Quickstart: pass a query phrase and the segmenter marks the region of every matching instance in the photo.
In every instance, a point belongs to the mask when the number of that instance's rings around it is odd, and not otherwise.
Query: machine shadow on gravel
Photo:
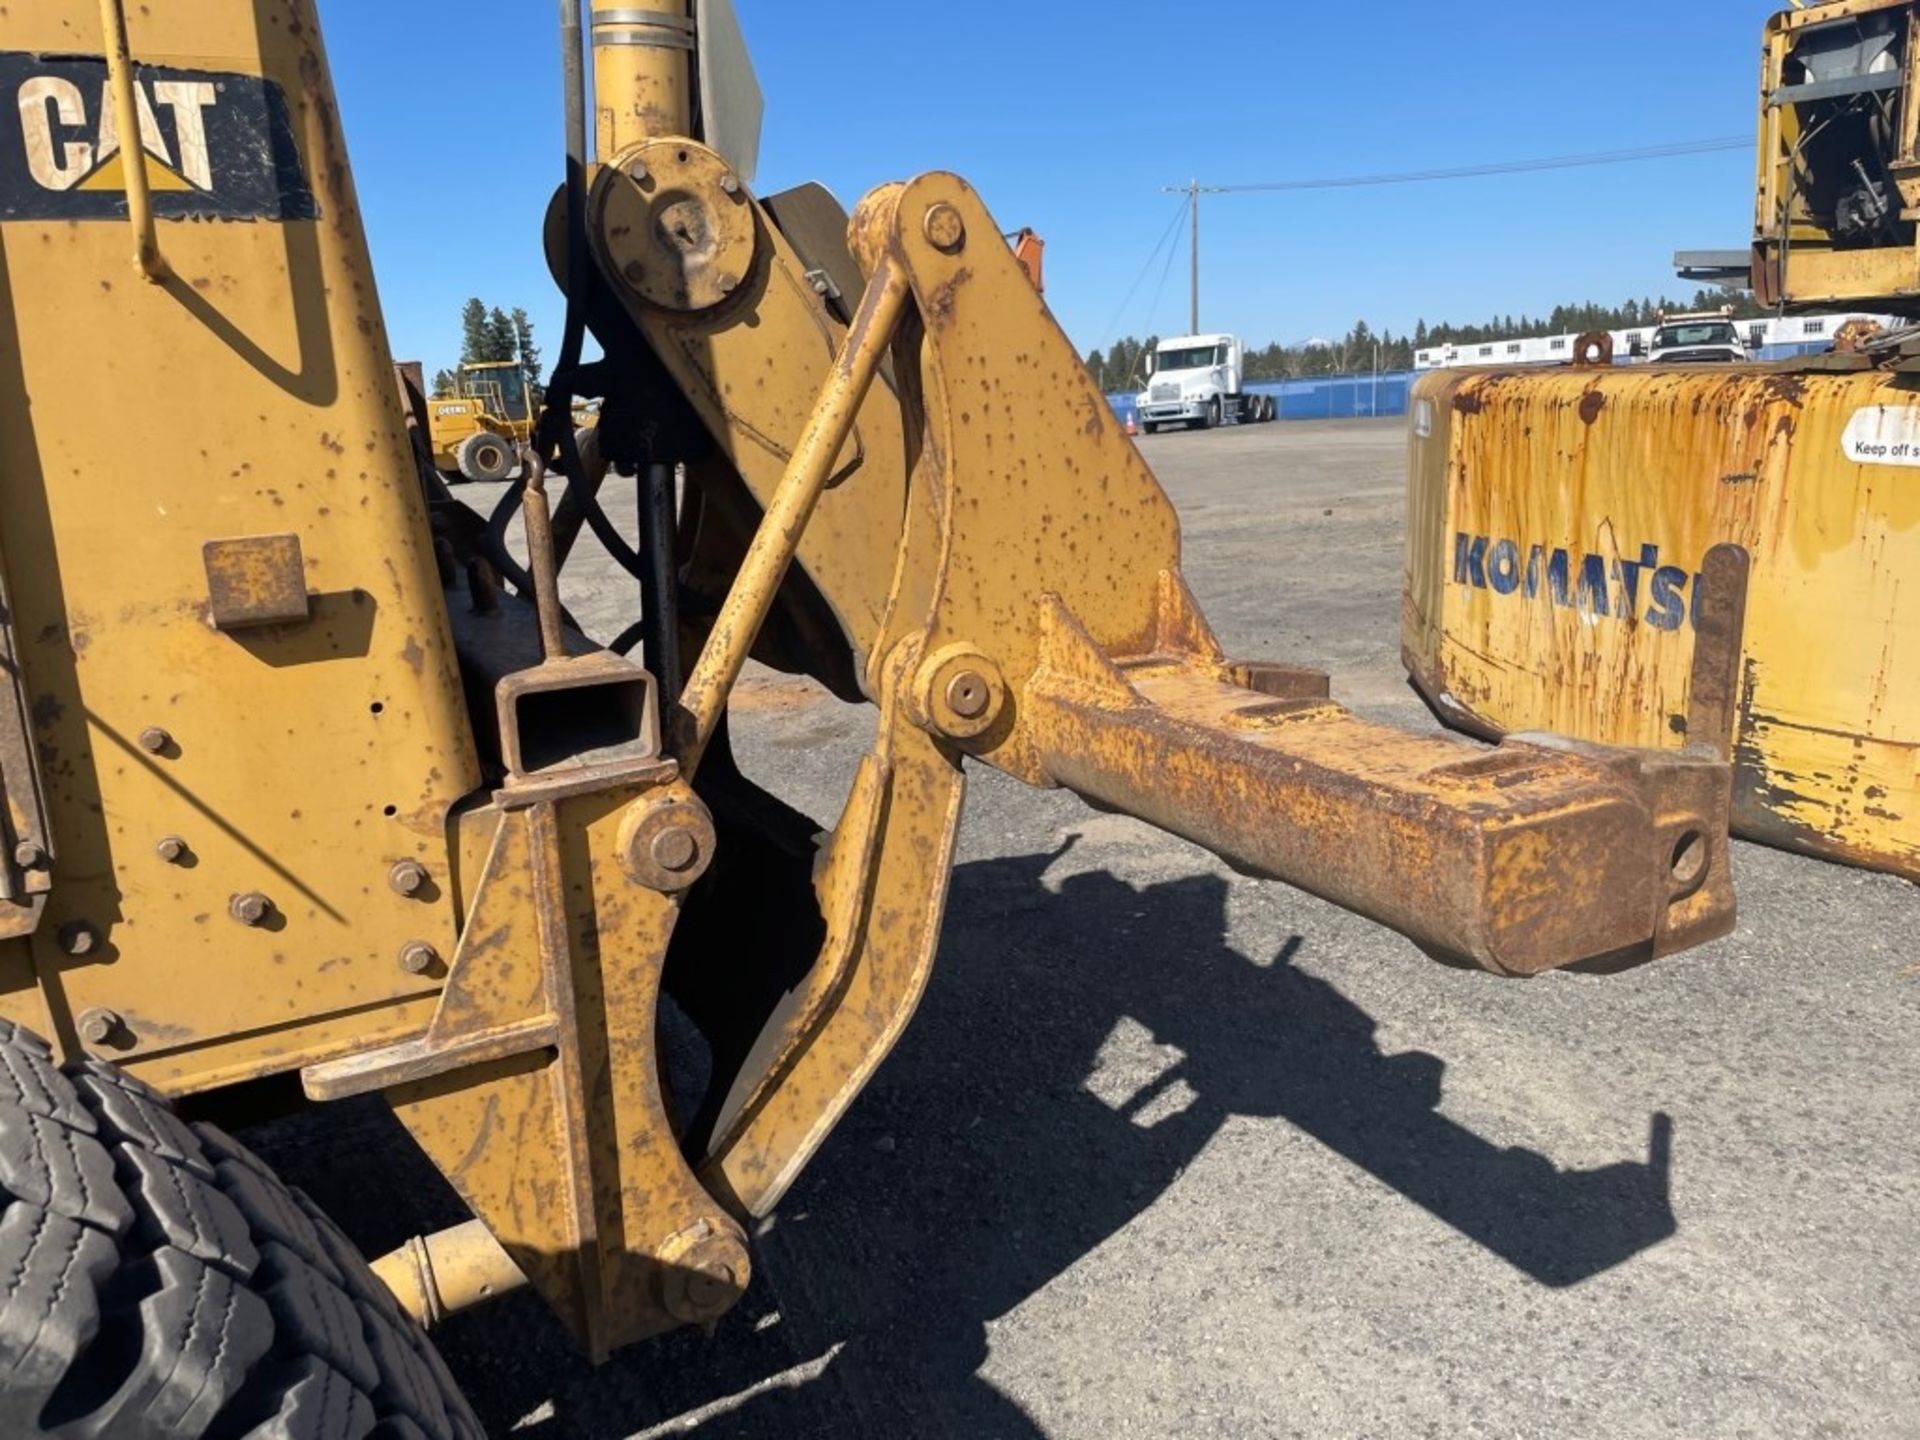
[[[711,1417],[683,1432],[704,1437],[868,1436],[1041,1437],[1046,1432],[977,1373],[987,1358],[987,1329],[1147,1210],[1233,1117],[1283,1118],[1544,1286],[1576,1285],[1672,1235],[1666,1115],[1653,1116],[1651,1157],[1580,1172],[1528,1150],[1498,1147],[1437,1112],[1443,1061],[1425,1053],[1383,1054],[1372,1016],[1296,964],[1307,941],[1294,935],[1264,964],[1226,943],[1228,881],[1204,874],[1137,888],[1105,872],[1071,873],[1051,888],[1043,878],[1060,853],[972,863],[957,868],[942,957],[910,1031],[758,1242],[753,1290],[712,1336],[680,1331],[589,1370],[533,1298],[521,1294],[479,1320],[455,1318],[441,1345],[492,1431],[536,1415],[519,1433],[550,1438],[623,1437],[711,1405]]]

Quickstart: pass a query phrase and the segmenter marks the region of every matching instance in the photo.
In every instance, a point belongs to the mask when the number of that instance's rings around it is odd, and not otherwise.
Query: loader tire
[[[517,464],[515,447],[510,439],[487,432],[481,432],[468,437],[458,447],[456,458],[460,473],[467,480],[475,482],[496,482],[506,480]]]
[[[185,1124],[158,1093],[110,1065],[90,1059],[59,1067],[40,1038],[0,1019],[0,1344],[0,1437],[71,1440],[290,1440],[484,1440],[484,1432],[436,1352],[347,1240],[303,1194],[282,1184],[259,1158],[213,1126]]]

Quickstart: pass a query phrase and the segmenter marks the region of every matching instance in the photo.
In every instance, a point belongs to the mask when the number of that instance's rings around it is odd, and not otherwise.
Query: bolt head
[[[628,166],[628,174],[634,181],[643,181],[649,178],[650,172],[643,160],[636,159]]]
[[[720,181],[721,190],[730,195],[738,194],[741,188],[740,181],[736,175],[730,172],[723,175]]]
[[[249,892],[234,896],[230,903],[230,914],[236,921],[249,926],[257,926],[263,923],[271,909],[271,901],[261,892]]]
[[[406,859],[394,863],[389,870],[388,880],[391,888],[400,895],[409,897],[419,894],[430,878],[425,867],[416,860]]]
[[[76,957],[88,955],[96,950],[99,940],[98,932],[87,921],[72,921],[62,926],[57,934],[60,947],[65,954]]]
[[[680,894],[698,881],[712,861],[717,842],[710,817],[704,806],[682,786],[647,798],[630,805],[622,820],[617,842],[622,870],[635,884],[666,894]]]
[[[698,839],[691,830],[682,825],[662,830],[653,840],[650,848],[653,860],[663,869],[676,874],[681,873],[692,867],[699,855]]]
[[[956,252],[964,247],[966,236],[964,221],[956,208],[949,203],[941,202],[929,207],[923,221],[924,233],[928,241],[938,249],[949,253]]]
[[[977,672],[966,670],[954,675],[947,688],[945,700],[955,715],[968,720],[976,719],[986,712],[990,699],[990,689],[986,679]]]
[[[122,1024],[119,1016],[110,1010],[94,1007],[83,1013],[78,1022],[78,1030],[81,1037],[87,1044],[100,1045],[110,1040]]]
[[[631,283],[637,285],[643,281],[645,274],[644,268],[639,261],[633,260],[626,263],[622,271],[623,276]]]
[[[167,863],[176,863],[182,859],[188,849],[182,837],[170,835],[161,838],[155,845],[156,854]]]
[[[29,841],[21,841],[15,846],[14,857],[16,865],[23,869],[37,869],[46,863],[47,857],[43,848],[36,843]]]
[[[149,753],[158,754],[164,751],[171,743],[171,736],[165,729],[151,725],[140,732],[138,742],[141,748]]]
[[[415,940],[404,944],[399,954],[399,965],[406,974],[417,975],[425,974],[437,965],[440,957],[432,945],[424,941]]]
[[[723,294],[731,294],[736,291],[740,283],[737,277],[729,274],[719,276],[718,287]]]

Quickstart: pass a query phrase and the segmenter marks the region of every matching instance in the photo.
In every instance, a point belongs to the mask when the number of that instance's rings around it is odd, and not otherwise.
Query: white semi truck
[[[1140,427],[1148,434],[1169,425],[1206,429],[1227,422],[1258,423],[1275,419],[1276,409],[1273,397],[1243,391],[1243,345],[1238,337],[1227,334],[1210,334],[1161,339],[1148,358],[1148,388],[1137,396],[1136,407]]]

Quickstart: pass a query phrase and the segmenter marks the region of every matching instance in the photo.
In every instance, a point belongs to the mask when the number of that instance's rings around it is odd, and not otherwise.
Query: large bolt
[[[388,873],[389,886],[398,894],[409,897],[417,895],[430,879],[427,869],[419,862],[411,859],[404,859],[394,863]]]
[[[166,750],[172,742],[172,737],[165,729],[155,726],[149,726],[141,731],[138,740],[140,747],[149,753],[158,754]]]
[[[709,1322],[723,1315],[746,1289],[751,1271],[751,1262],[740,1236],[729,1227],[723,1229],[713,1221],[703,1219],[669,1237],[659,1252],[663,1264],[657,1272],[660,1304],[674,1318],[689,1324]]]
[[[946,645],[922,662],[911,691],[910,708],[917,723],[952,740],[972,740],[987,735],[998,722],[1006,702],[1006,687],[999,668],[991,658],[963,642]]]
[[[402,970],[411,975],[419,975],[427,973],[439,963],[440,956],[434,946],[425,941],[415,940],[404,944],[399,953],[399,963]]]
[[[975,720],[985,713],[990,701],[990,689],[985,677],[975,671],[963,670],[954,676],[946,688],[946,702],[954,714],[966,720]]]
[[[723,175],[719,183],[722,190],[729,195],[736,195],[740,190],[740,181],[736,175],[730,172]]]
[[[58,942],[62,951],[69,956],[80,957],[93,953],[98,946],[99,935],[92,925],[82,919],[63,924],[58,933]]]
[[[650,173],[644,161],[636,159],[628,166],[628,174],[634,181],[644,181],[648,179]]]
[[[695,863],[699,855],[698,837],[686,826],[676,826],[662,831],[655,836],[650,847],[652,858],[662,869],[677,874],[685,872]]]
[[[738,288],[739,282],[738,278],[730,274],[724,274],[718,278],[718,287],[723,294],[731,294]]]
[[[266,920],[272,908],[270,898],[258,891],[234,895],[230,903],[230,915],[237,921],[248,926],[259,926]]]
[[[47,855],[41,846],[31,841],[21,841],[15,846],[14,859],[17,866],[22,869],[37,869],[46,863]]]
[[[644,280],[645,274],[644,268],[638,260],[626,262],[622,272],[625,278],[634,285],[638,285]]]
[[[167,835],[156,842],[155,851],[158,856],[168,863],[178,863],[187,853],[187,844],[181,837],[174,835]]]
[[[122,1027],[123,1022],[118,1014],[109,1009],[94,1007],[84,1012],[79,1019],[77,1027],[81,1037],[86,1043],[97,1046],[107,1043]]]
[[[940,202],[928,208],[924,218],[923,229],[927,240],[939,250],[949,253],[957,252],[964,247],[966,236],[964,222],[958,210],[949,203]]]
[[[711,818],[703,805],[682,786],[634,804],[622,821],[618,841],[622,866],[632,881],[662,893],[678,894],[697,882],[711,861],[717,844]]]

